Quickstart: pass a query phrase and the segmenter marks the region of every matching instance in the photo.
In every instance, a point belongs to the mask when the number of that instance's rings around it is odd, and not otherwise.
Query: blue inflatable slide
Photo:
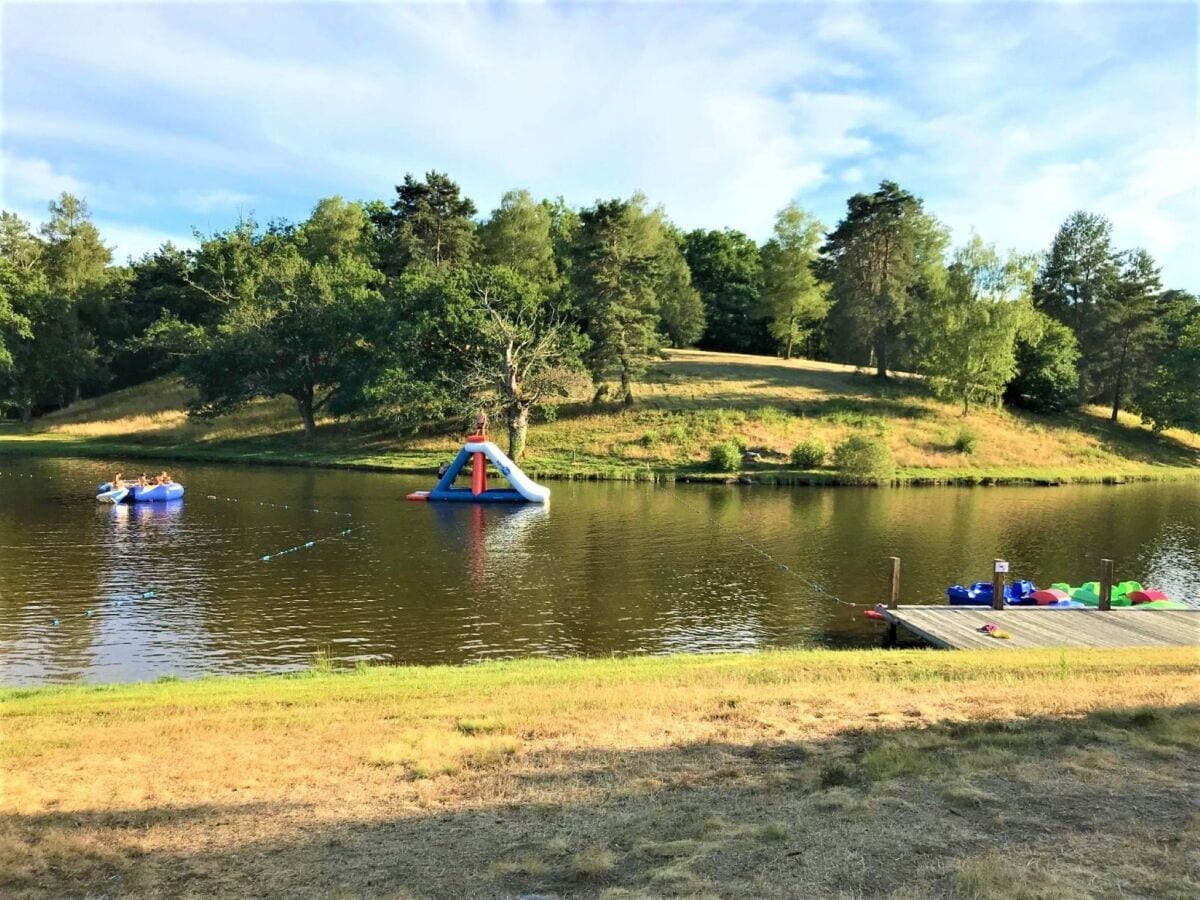
[[[406,499],[420,501],[496,502],[511,503],[547,503],[550,495],[549,489],[533,481],[494,443],[477,434],[471,437],[431,491],[420,491],[409,494]],[[491,488],[487,486],[486,466],[489,461],[512,486],[506,489]],[[471,487],[454,487],[455,482],[469,461],[471,465]]]

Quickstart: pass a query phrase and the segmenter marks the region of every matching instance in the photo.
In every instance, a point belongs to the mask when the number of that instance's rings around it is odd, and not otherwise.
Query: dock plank
[[[934,606],[901,606],[894,610],[879,606],[879,610],[889,622],[904,628],[932,645],[948,649],[1088,647],[1093,648],[1127,648],[1151,646],[1200,647],[1200,609],[1180,610],[1142,610],[1123,608],[1102,611],[1097,609],[1052,609],[1037,607],[1012,607],[1002,610],[980,607]],[[978,630],[987,623],[993,623],[1011,635],[1011,639],[998,639]]]

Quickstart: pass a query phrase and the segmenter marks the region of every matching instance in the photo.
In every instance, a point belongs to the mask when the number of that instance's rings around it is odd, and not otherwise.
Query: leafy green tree
[[[428,267],[443,269],[466,264],[472,256],[476,243],[474,216],[477,209],[471,200],[461,196],[460,187],[445,174],[430,170],[421,182],[410,174],[406,175],[402,184],[396,186],[397,198],[388,211],[382,212],[375,206],[375,224],[379,232],[380,260],[386,274],[397,274],[407,269]]]
[[[560,196],[553,201],[543,200],[542,203],[550,217],[550,236],[555,265],[561,279],[564,292],[569,292],[572,281],[572,267],[574,259],[575,244],[581,225],[579,213],[567,204],[564,198]]]
[[[776,217],[773,236],[761,249],[762,271],[761,292],[763,302],[770,315],[770,332],[783,349],[785,359],[790,359],[796,346],[806,340],[814,328],[828,313],[828,287],[815,273],[823,229],[822,224],[795,204],[788,204]]]
[[[1111,395],[1111,421],[1117,421],[1119,412],[1126,404],[1131,389],[1136,390],[1138,381],[1152,370],[1155,363],[1167,350],[1164,314],[1166,310],[1160,302],[1162,288],[1159,270],[1150,254],[1140,248],[1120,256],[1120,270],[1111,288],[1098,304],[1097,316],[1106,338],[1094,348],[1095,372]]]
[[[673,227],[667,225],[660,260],[660,273],[657,290],[660,306],[661,328],[671,347],[681,348],[694,345],[705,331],[705,313],[703,300],[693,284],[690,270],[681,248],[685,237]]]
[[[1033,312],[1028,297],[1033,264],[1029,260],[1012,254],[1005,260],[976,234],[967,245],[956,250],[947,271],[945,285],[918,314],[916,323],[922,351],[922,367],[941,396],[962,403],[963,416],[968,414],[972,402],[999,403],[1006,387],[1018,371],[1016,351],[1017,335],[1029,325]]]
[[[647,363],[661,349],[659,289],[663,272],[662,257],[665,243],[662,212],[645,210],[645,197],[636,194],[631,200],[602,201],[581,213],[573,264],[573,283],[591,343],[587,361],[595,382],[600,385],[613,376],[619,380],[621,395],[627,405],[633,402],[632,381],[644,371]]]
[[[1058,413],[1078,404],[1079,375],[1078,370],[1079,348],[1073,331],[1062,323],[1035,309],[1027,325],[1018,335],[1017,354],[1017,374],[1006,390],[1006,399],[1015,404],[1043,413]]]
[[[90,219],[90,212],[85,202],[67,193],[49,204],[50,219],[40,227],[45,246],[43,262],[49,288],[66,311],[65,315],[47,321],[44,326],[63,329],[66,333],[53,343],[62,354],[54,364],[61,382],[64,405],[80,397],[85,382],[102,378],[94,334],[101,329],[108,314],[107,268],[111,260],[111,251],[102,242],[98,231]]]
[[[1120,274],[1119,262],[1111,241],[1111,224],[1104,216],[1078,211],[1069,216],[1057,232],[1034,284],[1033,299],[1036,307],[1072,329],[1081,349],[1081,390],[1084,397],[1098,397],[1103,388],[1105,366],[1099,352],[1108,337],[1104,324],[1104,306],[1112,295]]]
[[[353,257],[369,262],[374,261],[373,227],[366,208],[361,202],[348,202],[338,195],[319,200],[309,218],[298,230],[298,243],[305,257],[314,262],[336,260]]]
[[[307,438],[315,435],[315,415],[325,408],[370,356],[369,330],[378,317],[382,300],[377,287],[383,278],[369,263],[363,243],[311,240],[313,233],[324,233],[326,207],[319,205],[311,219],[297,229],[279,226],[262,235],[245,222],[232,232],[216,236],[200,248],[197,281],[213,286],[204,289],[227,303],[215,332],[203,350],[187,361],[182,371],[200,395],[193,412],[204,417],[238,408],[256,397],[288,396],[294,400]]]
[[[740,231],[726,229],[722,231],[694,230],[687,235],[684,246],[685,257],[692,274],[692,281],[703,301],[706,325],[700,346],[706,349],[746,353],[767,353],[772,345],[768,324],[767,311],[763,306],[760,291],[761,262],[759,248],[753,240]]]
[[[1156,432],[1176,426],[1200,433],[1200,304],[1193,299],[1187,321],[1167,354],[1157,360],[1158,366],[1138,389],[1135,405],[1145,422],[1151,425]]]
[[[921,288],[939,280],[947,237],[940,223],[924,211],[922,201],[890,181],[884,181],[873,194],[856,194],[849,199],[846,216],[829,235],[821,250],[822,274],[831,285],[830,293],[836,310],[851,332],[851,336],[871,351],[878,378],[887,378],[892,350],[904,332],[912,311],[912,298]]]
[[[395,288],[392,314],[397,333],[402,335],[387,362],[364,389],[373,411],[405,427],[449,415],[469,419],[484,408],[506,423],[509,455],[518,460],[524,453],[530,416],[537,409],[550,407],[587,381],[581,357],[587,343],[556,298],[508,267],[476,265],[442,274],[423,272],[404,275]]]
[[[0,377],[4,376],[10,369],[14,361],[10,346],[31,337],[28,318],[18,312],[13,303],[13,295],[19,296],[23,288],[16,268],[10,260],[0,256]]]
[[[516,190],[505,193],[500,206],[478,230],[482,261],[489,265],[509,267],[532,284],[547,292],[556,289],[559,275],[555,257],[552,234],[552,210],[547,204],[534,201],[529,191]]]

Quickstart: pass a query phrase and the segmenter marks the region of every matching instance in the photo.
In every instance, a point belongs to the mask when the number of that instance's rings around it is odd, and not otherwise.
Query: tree
[[[547,407],[588,382],[581,361],[586,341],[555,298],[508,267],[477,265],[444,273],[423,272],[405,274],[395,286],[392,311],[393,326],[400,339],[391,346],[392,352],[363,390],[372,411],[406,427],[450,415],[471,419],[481,407],[502,418],[507,427],[509,455],[516,460],[523,456],[530,416],[535,409]]]
[[[761,253],[762,267],[761,293],[763,302],[770,315],[770,332],[782,347],[785,359],[790,359],[796,345],[805,341],[813,329],[828,313],[828,286],[820,280],[816,273],[817,258],[823,230],[822,224],[795,204],[790,204],[777,214],[773,237],[763,246]]]
[[[1144,420],[1157,432],[1167,428],[1178,427],[1200,433],[1200,306],[1193,298],[1192,308],[1187,323],[1180,332],[1171,350],[1160,362],[1136,394],[1136,407]]]
[[[1078,370],[1079,348],[1073,331],[1062,323],[1035,309],[1025,328],[1018,334],[1017,355],[1017,374],[1006,390],[1006,399],[1015,404],[1043,413],[1058,413],[1078,404],[1079,375]]]
[[[329,404],[370,354],[368,331],[377,316],[382,299],[377,289],[382,276],[369,264],[362,244],[310,239],[327,224],[320,203],[309,221],[296,230],[281,224],[261,235],[244,223],[231,233],[215,236],[200,251],[201,264],[213,263],[215,269],[198,271],[199,280],[219,287],[219,293],[205,288],[228,305],[206,347],[183,366],[186,378],[200,393],[193,412],[206,417],[235,409],[257,397],[288,396],[295,401],[307,439],[315,435],[315,415]],[[223,252],[222,241],[234,245]]]
[[[922,353],[922,367],[941,396],[961,402],[963,415],[968,415],[972,401],[999,403],[1006,387],[1017,373],[1016,337],[1029,323],[1033,313],[1028,297],[1032,262],[1014,254],[1003,261],[995,249],[974,235],[968,244],[956,250],[947,271],[945,285],[919,313],[916,321]]]
[[[1106,384],[1111,395],[1111,420],[1115,422],[1129,395],[1131,386],[1136,389],[1138,379],[1152,369],[1157,359],[1166,351],[1163,311],[1159,301],[1162,291],[1159,271],[1152,257],[1144,250],[1138,249],[1120,256],[1121,267],[1111,288],[1099,302],[1096,315],[1106,338],[1094,348],[1096,376]]]
[[[547,292],[557,287],[558,273],[552,238],[552,210],[547,204],[535,202],[529,192],[524,190],[515,190],[505,193],[500,206],[479,229],[479,241],[482,260],[488,265],[509,267],[532,284]]]
[[[46,327],[57,327],[66,331],[56,343],[61,354],[55,366],[63,388],[61,402],[65,404],[80,397],[85,380],[98,376],[98,362],[94,337],[108,314],[105,284],[112,252],[102,242],[98,231],[90,219],[90,212],[85,201],[63,192],[58,200],[49,204],[50,219],[42,225],[41,232],[45,245],[43,264],[49,288],[66,314],[46,322]]]
[[[660,307],[661,328],[670,346],[679,348],[693,346],[704,332],[706,319],[703,301],[699,293],[693,285],[691,273],[681,248],[684,240],[683,235],[673,227],[667,226],[665,230],[665,236],[660,257],[661,270],[657,290]]]
[[[9,372],[14,360],[10,347],[23,340],[27,340],[31,335],[28,318],[18,312],[13,303],[13,295],[19,295],[22,288],[16,267],[7,259],[0,255],[0,377]]]
[[[1114,289],[1119,273],[1118,261],[1111,242],[1111,224],[1104,216],[1078,211],[1070,215],[1057,232],[1034,285],[1033,300],[1036,307],[1073,330],[1081,350],[1081,390],[1086,398],[1097,396],[1102,387],[1103,375],[1098,350],[1106,340],[1102,309]]]
[[[836,310],[873,357],[877,376],[886,379],[890,364],[890,350],[902,334],[911,312],[910,297],[926,282],[937,282],[946,240],[945,231],[933,217],[924,212],[922,201],[890,181],[884,181],[874,194],[856,194],[849,199],[847,214],[821,248],[821,273],[831,285],[830,291]]]
[[[444,174],[430,170],[423,181],[418,181],[410,174],[406,175],[402,184],[396,186],[397,199],[386,212],[374,207],[376,228],[380,231],[381,261],[385,273],[395,275],[407,269],[427,267],[443,269],[468,263],[475,248],[476,238],[473,217],[477,209],[471,200],[461,196],[459,186]]]
[[[753,240],[740,231],[726,229],[722,231],[694,230],[685,237],[684,253],[692,273],[692,281],[703,301],[706,325],[700,346],[706,349],[746,353],[766,353],[771,345],[767,316],[761,301],[760,288],[761,262],[759,248]]]
[[[660,311],[659,290],[663,273],[662,258],[664,248],[663,217],[660,210],[646,211],[644,196],[636,195],[630,200],[606,200],[581,213],[573,266],[573,282],[591,343],[587,361],[595,383],[602,385],[608,378],[617,377],[625,404],[633,403],[632,381],[644,371],[647,361],[659,352],[662,340],[658,330]]]

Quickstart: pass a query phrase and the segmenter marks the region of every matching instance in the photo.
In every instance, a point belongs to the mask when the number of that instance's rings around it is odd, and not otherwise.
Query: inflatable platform
[[[141,486],[135,484],[123,489],[113,490],[111,483],[107,482],[98,486],[96,497],[98,501],[110,503],[133,502],[161,502],[181,499],[184,495],[184,489],[183,485],[176,483]]]
[[[495,444],[479,434],[470,438],[432,491],[419,491],[408,495],[407,499],[417,501],[499,502],[508,503],[547,503],[550,495],[549,489],[534,482]],[[489,461],[508,481],[512,488],[506,489],[488,488],[486,467]],[[467,462],[471,462],[471,487],[454,488],[454,484]]]

